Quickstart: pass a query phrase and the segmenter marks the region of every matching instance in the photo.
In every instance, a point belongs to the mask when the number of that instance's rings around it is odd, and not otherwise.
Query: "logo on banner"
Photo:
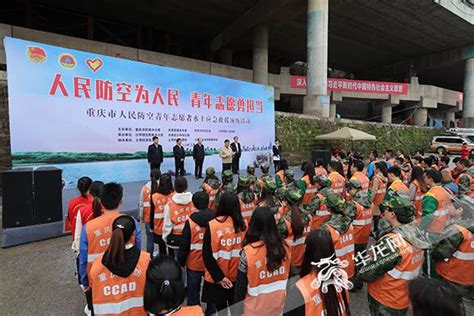
[[[67,69],[74,69],[77,63],[75,57],[68,53],[64,53],[60,55],[58,60],[60,65],[64,68]]]
[[[86,63],[89,68],[94,72],[96,72],[103,66],[103,62],[101,59],[97,58],[93,59],[86,59]]]
[[[47,58],[45,50],[43,48],[36,46],[28,46],[27,49],[27,58],[31,61],[35,63],[43,63]]]

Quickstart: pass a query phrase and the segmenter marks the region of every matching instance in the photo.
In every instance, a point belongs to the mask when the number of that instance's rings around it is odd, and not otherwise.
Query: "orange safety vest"
[[[312,217],[312,218],[310,222],[310,226],[311,230],[314,230],[319,228],[323,223],[327,221],[328,218],[330,218],[331,214],[327,209],[327,205],[321,202],[323,199],[323,195],[319,193],[316,195],[318,196],[320,200],[320,204],[319,211],[318,209]]]
[[[409,190],[407,186],[399,179],[393,181],[389,188],[389,190],[391,190],[397,192],[401,192],[407,195],[409,194]]]
[[[395,159],[392,158],[386,161],[391,165],[389,166],[393,167],[395,164]]]
[[[252,216],[254,210],[255,210],[257,202],[256,199],[255,195],[254,194],[254,199],[250,202],[249,203],[245,203],[240,199],[239,199],[242,217],[248,222]]]
[[[354,241],[354,229],[352,223],[349,229],[345,233],[341,235],[338,231],[328,224],[327,227],[331,235],[333,242],[335,250],[336,256],[341,260],[347,260],[348,266],[344,269],[348,275],[349,278],[353,277],[355,273],[354,254],[354,248],[355,250]]]
[[[186,265],[190,270],[194,271],[203,272],[204,270],[204,264],[202,256],[203,239],[205,231],[205,227],[201,227],[195,222],[190,218],[188,219],[190,230],[190,250],[187,258]]]
[[[289,246],[284,242],[286,253],[285,257],[280,266],[273,272],[268,271],[266,262],[267,254],[267,247],[262,241],[246,245],[244,248],[247,259],[247,274],[248,282],[247,291],[244,303],[243,315],[281,315],[283,311],[286,295],[286,287],[290,272],[290,259],[291,255]]]
[[[369,188],[369,182],[370,184],[368,177],[362,172],[357,172],[355,173],[354,173],[351,179],[358,179],[361,184],[361,190],[365,192],[367,192]]]
[[[368,242],[372,227],[373,210],[373,206],[366,208],[356,201],[352,200],[356,206],[356,215],[352,223],[354,230],[354,244],[364,244]]]
[[[209,229],[211,240],[211,246],[212,254],[222,272],[230,281],[235,282],[237,276],[237,272],[240,259],[240,252],[242,248],[242,242],[245,236],[245,232],[241,232],[235,233],[233,221],[231,217],[226,218],[221,216],[210,221],[209,224]],[[205,278],[206,282],[215,283],[206,267],[205,269]]]
[[[323,167],[315,167],[315,174],[318,176],[324,175],[327,176],[328,174],[325,168]]]
[[[214,189],[208,184],[206,183],[204,183],[204,189],[209,196],[209,202],[208,207],[210,210],[217,211],[217,208],[215,200],[218,192],[220,188]]]
[[[474,283],[474,269],[472,269],[474,261],[474,234],[464,227],[455,224],[454,226],[462,233],[463,239],[456,252],[453,253],[452,257],[446,260],[441,260],[436,263],[436,271],[442,278],[459,284],[472,286]]]
[[[112,225],[115,219],[123,214],[119,213],[115,213],[105,212],[104,214],[96,218],[89,221],[86,226],[86,233],[88,244],[87,269],[88,276],[90,274],[90,270],[95,259],[103,254],[107,249],[110,243],[110,239],[112,235]]]
[[[385,196],[386,192],[386,186],[387,186],[386,182],[381,181],[380,177],[377,175],[375,175],[372,181],[374,181],[375,178],[379,178],[379,186],[374,193],[373,191],[372,194],[376,194],[375,195],[373,202],[375,206],[376,205],[379,206],[383,200]]]
[[[141,251],[137,265],[133,273],[126,277],[117,276],[110,272],[102,263],[102,256],[98,257],[94,262],[89,277],[92,294],[93,307],[95,315],[131,315],[129,316],[141,315],[145,316],[149,314],[144,310],[143,301],[144,291],[146,279],[146,273],[150,260],[150,256],[148,252]]]
[[[182,235],[182,230],[183,232],[185,222],[188,220],[190,215],[196,211],[196,210],[192,202],[184,205],[175,203],[171,198],[167,204],[169,208],[170,220],[173,225],[171,235]]]
[[[338,194],[344,197],[345,197],[344,188],[345,190],[345,178],[339,174],[340,173],[334,171],[330,173],[328,177],[331,183],[331,189],[332,193]]]
[[[184,306],[175,312],[174,312],[169,316],[204,316],[204,314],[200,305],[195,305],[191,306]]]
[[[147,185],[144,185],[142,189],[143,193],[143,219],[146,223],[150,222],[150,215],[151,203],[150,205],[151,197],[151,192]]]
[[[440,186],[435,186],[430,188],[429,192],[424,196],[430,196],[436,199],[438,206],[435,212],[433,213],[434,217],[431,223],[426,229],[427,232],[438,233],[442,233],[442,232],[447,224],[448,220],[448,208],[451,202],[451,199],[447,191]]]
[[[311,231],[310,222],[306,225],[305,225],[301,236],[295,240],[294,235],[291,228],[291,224],[289,221],[285,221],[289,232],[288,239],[291,243],[291,266],[296,267],[300,267],[302,264],[304,255],[305,247],[305,241],[307,236]]]
[[[154,193],[152,197],[152,201],[154,205],[154,216],[153,223],[154,233],[157,235],[161,235],[163,234],[164,212],[164,208],[165,206],[168,202],[172,195],[173,194],[165,195],[158,193]]]
[[[309,204],[312,198],[317,192],[318,191],[316,186],[316,182],[315,184],[311,184],[308,174],[301,179],[305,182],[306,186],[305,192],[302,199],[302,204],[305,205]]]
[[[325,308],[323,304],[323,300],[321,296],[320,288],[316,288],[312,287],[312,283],[313,285],[317,276],[314,271],[298,280],[295,285],[301,294],[304,300],[305,304],[305,315],[326,315]],[[342,315],[343,316],[347,315],[346,311],[344,308],[344,300],[342,294],[337,292],[336,291],[340,307],[344,309]],[[346,295],[347,299],[350,299],[347,290]]]
[[[392,270],[386,272],[383,276],[378,279],[368,283],[368,294],[378,302],[383,305],[394,309],[401,310],[408,308],[409,304],[408,291],[408,283],[409,281],[418,277],[421,271],[424,255],[422,250],[414,247],[403,239],[403,238],[400,234],[390,233],[386,235],[394,240],[393,245],[398,248],[402,257],[401,262],[396,265]]]
[[[413,182],[415,184],[416,188],[416,194],[415,199],[413,202],[416,212],[415,216],[416,220],[419,223],[421,221],[422,213],[422,201],[424,194],[422,193],[421,186],[418,180],[415,179]]]

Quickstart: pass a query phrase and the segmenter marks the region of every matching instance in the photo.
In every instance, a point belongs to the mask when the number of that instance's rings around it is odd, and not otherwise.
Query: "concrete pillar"
[[[382,105],[382,110],[381,119],[382,123],[392,124],[392,104],[389,102],[387,102]]]
[[[268,85],[268,26],[264,25],[257,25],[254,30],[254,37],[253,60],[253,82]]]
[[[221,64],[222,63],[226,65],[232,65],[233,57],[233,51],[230,49],[222,49],[220,53]]]
[[[417,108],[414,114],[414,124],[417,126],[425,126],[427,121],[428,115],[428,109],[419,107],[421,108]]]
[[[454,122],[455,124],[455,112],[451,111],[447,111],[449,112],[446,112],[445,116],[446,128],[449,128],[450,126],[450,122]]]
[[[466,60],[465,70],[464,85],[463,108],[463,127],[470,128],[474,128],[474,57]]]
[[[336,118],[337,110],[337,104],[333,103],[331,103],[329,109],[329,118],[334,118],[332,119]]]
[[[317,115],[323,117],[329,117],[329,99],[327,95],[327,81],[328,47],[328,0],[308,0],[307,27],[307,95],[305,95],[303,113],[308,114]]]

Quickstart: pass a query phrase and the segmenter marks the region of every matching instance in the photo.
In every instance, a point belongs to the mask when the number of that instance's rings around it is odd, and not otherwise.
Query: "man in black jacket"
[[[239,164],[241,156],[241,146],[239,142],[239,138],[236,136],[232,139],[235,141],[231,144],[231,148],[234,153],[235,153],[232,160],[232,170],[233,174],[239,174],[239,169],[240,171]]]
[[[163,152],[162,147],[159,143],[159,139],[156,135],[152,138],[153,142],[148,148],[148,154],[147,152],[148,161],[149,165],[150,163],[150,169],[160,169],[160,167],[163,161]]]
[[[176,139],[176,144],[173,148],[173,153],[175,160],[175,176],[184,176],[185,174],[184,166],[185,152],[184,148],[182,146],[182,142],[180,138]]]
[[[194,145],[193,150],[193,158],[195,162],[195,175],[196,179],[202,178],[202,170],[205,153],[204,147],[202,143],[202,139],[198,137],[197,143]]]

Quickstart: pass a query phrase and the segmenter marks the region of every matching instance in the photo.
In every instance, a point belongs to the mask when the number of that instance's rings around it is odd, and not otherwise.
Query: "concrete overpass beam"
[[[463,117],[464,127],[473,128],[474,126],[474,58],[470,58],[466,60],[465,70],[464,85],[463,108]]]
[[[447,127],[449,128],[451,124],[449,123],[451,122],[455,123],[455,112],[453,111],[449,111],[445,113],[446,128]],[[454,125],[455,127],[455,124]]]
[[[337,108],[337,104],[335,103],[331,103],[329,109],[329,118],[335,119],[336,118]]]
[[[308,0],[307,25],[307,61],[308,65],[307,74],[307,94],[304,99],[303,113],[307,114],[316,115],[322,117],[329,117],[329,99],[327,91],[328,38],[328,0]]]
[[[383,102],[382,109],[381,119],[382,123],[392,124],[392,105],[390,102],[386,101],[387,102]]]
[[[253,82],[268,85],[268,25],[257,25],[254,30],[254,37],[253,60]]]

